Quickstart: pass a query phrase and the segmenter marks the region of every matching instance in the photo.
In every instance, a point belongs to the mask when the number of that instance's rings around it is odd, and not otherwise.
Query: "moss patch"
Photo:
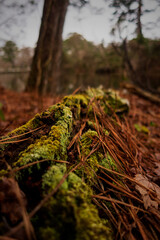
[[[100,219],[98,212],[95,206],[92,204],[91,199],[92,190],[74,173],[71,173],[61,187],[59,191],[56,196],[51,198],[50,200],[44,207],[39,214],[39,219],[44,219],[41,227],[38,229],[40,237],[39,239],[47,239],[50,235],[51,239],[59,240],[64,239],[75,240],[85,239],[83,240],[113,239],[112,232],[110,224],[106,221]],[[55,188],[55,187],[63,176],[65,169],[64,164],[58,164],[57,166],[53,166],[43,177],[43,188],[50,190]],[[43,225],[48,225],[47,230]],[[42,215],[46,212],[45,216]]]
[[[35,161],[44,159],[48,160],[52,160],[56,159],[58,160],[63,159],[64,161],[67,157],[67,146],[69,142],[70,133],[72,128],[72,113],[69,108],[65,106],[62,104],[63,105],[58,105],[55,109],[55,125],[52,126],[48,136],[43,136],[39,139],[38,139],[32,144],[28,146],[25,150],[20,153],[19,158],[14,164],[14,166],[23,166],[27,164]],[[39,165],[35,165],[38,167],[39,169]]]

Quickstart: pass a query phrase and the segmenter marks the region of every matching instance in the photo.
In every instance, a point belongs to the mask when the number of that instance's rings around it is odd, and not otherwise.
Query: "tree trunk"
[[[140,40],[143,39],[142,26],[141,20],[142,12],[142,0],[138,0],[138,4],[137,17],[137,36]]]
[[[130,58],[128,51],[128,48],[126,39],[124,39],[123,42],[122,46],[123,52],[123,60],[128,73],[128,75],[130,79],[133,84],[136,84],[142,88],[146,88],[145,83],[144,84],[143,80],[139,74],[133,66],[133,65]]]
[[[39,37],[35,51],[31,67],[31,71],[27,82],[26,91],[35,91],[40,94],[47,94],[45,93],[55,94],[57,90],[58,86],[58,82],[60,73],[60,64],[62,45],[62,32],[69,0],[45,0],[44,5],[43,11],[43,15],[40,30]]]
[[[123,52],[123,60],[125,64],[127,71],[129,75],[130,80],[134,83],[137,83],[138,81],[136,72],[133,66],[129,56],[127,44],[126,38],[125,40],[124,38],[122,46]]]

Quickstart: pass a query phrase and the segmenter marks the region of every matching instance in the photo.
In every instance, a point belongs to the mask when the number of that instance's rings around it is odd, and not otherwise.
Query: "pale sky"
[[[63,36],[64,40],[68,35],[70,33],[76,32],[83,35],[86,39],[93,42],[97,44],[101,43],[102,41],[107,44],[114,40],[114,37],[110,35],[110,32],[112,24],[110,20],[112,16],[113,9],[109,8],[106,3],[102,0],[91,0],[92,8],[85,6],[80,12],[72,7],[69,6],[64,27]],[[27,18],[24,16],[21,21],[23,25],[23,32],[19,33],[19,26],[15,21],[10,28],[7,33],[7,28],[5,31],[6,33],[3,33],[3,28],[0,21],[0,40],[9,40],[8,32],[12,33],[11,34],[11,40],[15,41],[19,47],[27,46],[34,47],[37,42],[42,12],[43,4],[43,0],[39,0],[39,3],[34,12],[30,13]],[[155,10],[157,11],[145,15],[142,19],[142,23],[147,23],[152,21],[156,21],[156,19],[160,18],[160,9]],[[152,30],[148,31],[143,30],[145,37],[160,38],[160,32],[159,30],[160,26],[160,22],[158,27],[152,27]],[[144,4],[150,9],[155,7],[154,0],[144,0]],[[125,30],[124,34],[130,35],[130,39],[134,36],[130,34],[133,33],[134,27],[130,26]],[[100,9],[100,14],[95,14],[93,6]],[[13,16],[12,15],[11,9],[9,15]],[[6,16],[7,19],[7,13]]]

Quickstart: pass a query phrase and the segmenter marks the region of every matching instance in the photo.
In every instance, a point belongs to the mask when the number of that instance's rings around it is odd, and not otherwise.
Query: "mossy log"
[[[93,148],[95,142],[98,137],[97,125],[96,120],[99,116],[95,116],[94,108],[98,107],[105,112],[106,116],[110,115],[114,116],[115,113],[122,115],[128,111],[128,103],[122,99],[114,91],[104,91],[101,89],[88,89],[87,91],[79,94],[67,96],[59,103],[50,107],[49,109],[39,114],[24,125],[16,129],[3,138],[0,151],[1,159],[0,165],[1,169],[0,174],[1,178],[0,187],[0,194],[3,195],[0,202],[1,206],[0,234],[4,235],[18,224],[22,219],[22,214],[17,215],[17,211],[13,211],[12,216],[9,210],[3,209],[2,205],[7,204],[7,201],[12,201],[12,193],[9,200],[3,186],[9,184],[9,179],[16,179],[21,190],[25,194],[27,203],[27,211],[32,212],[37,205],[50,194],[48,201],[44,201],[40,209],[33,214],[31,220],[37,239],[45,239],[56,240],[60,239],[71,240],[97,240],[114,239],[113,231],[110,220],[101,215],[97,206],[93,204],[91,196],[97,191],[94,187],[93,180],[98,169],[98,164],[108,168],[117,169],[117,166],[109,152],[104,156],[102,147]],[[99,125],[99,129],[107,135],[109,134],[108,130],[103,126]],[[11,236],[18,239],[20,239],[16,233]]]

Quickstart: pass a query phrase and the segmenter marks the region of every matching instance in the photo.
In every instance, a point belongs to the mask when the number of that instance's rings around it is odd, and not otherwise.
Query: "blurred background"
[[[35,92],[41,95],[69,94],[79,87],[85,88],[88,86],[96,87],[100,85],[106,87],[119,88],[120,84],[124,82],[131,82],[148,91],[155,93],[160,93],[160,33],[159,29],[160,25],[160,0],[97,0],[64,0],[60,1],[56,0],[4,0],[0,0],[0,85],[6,88],[19,92],[25,91],[30,92]]]

